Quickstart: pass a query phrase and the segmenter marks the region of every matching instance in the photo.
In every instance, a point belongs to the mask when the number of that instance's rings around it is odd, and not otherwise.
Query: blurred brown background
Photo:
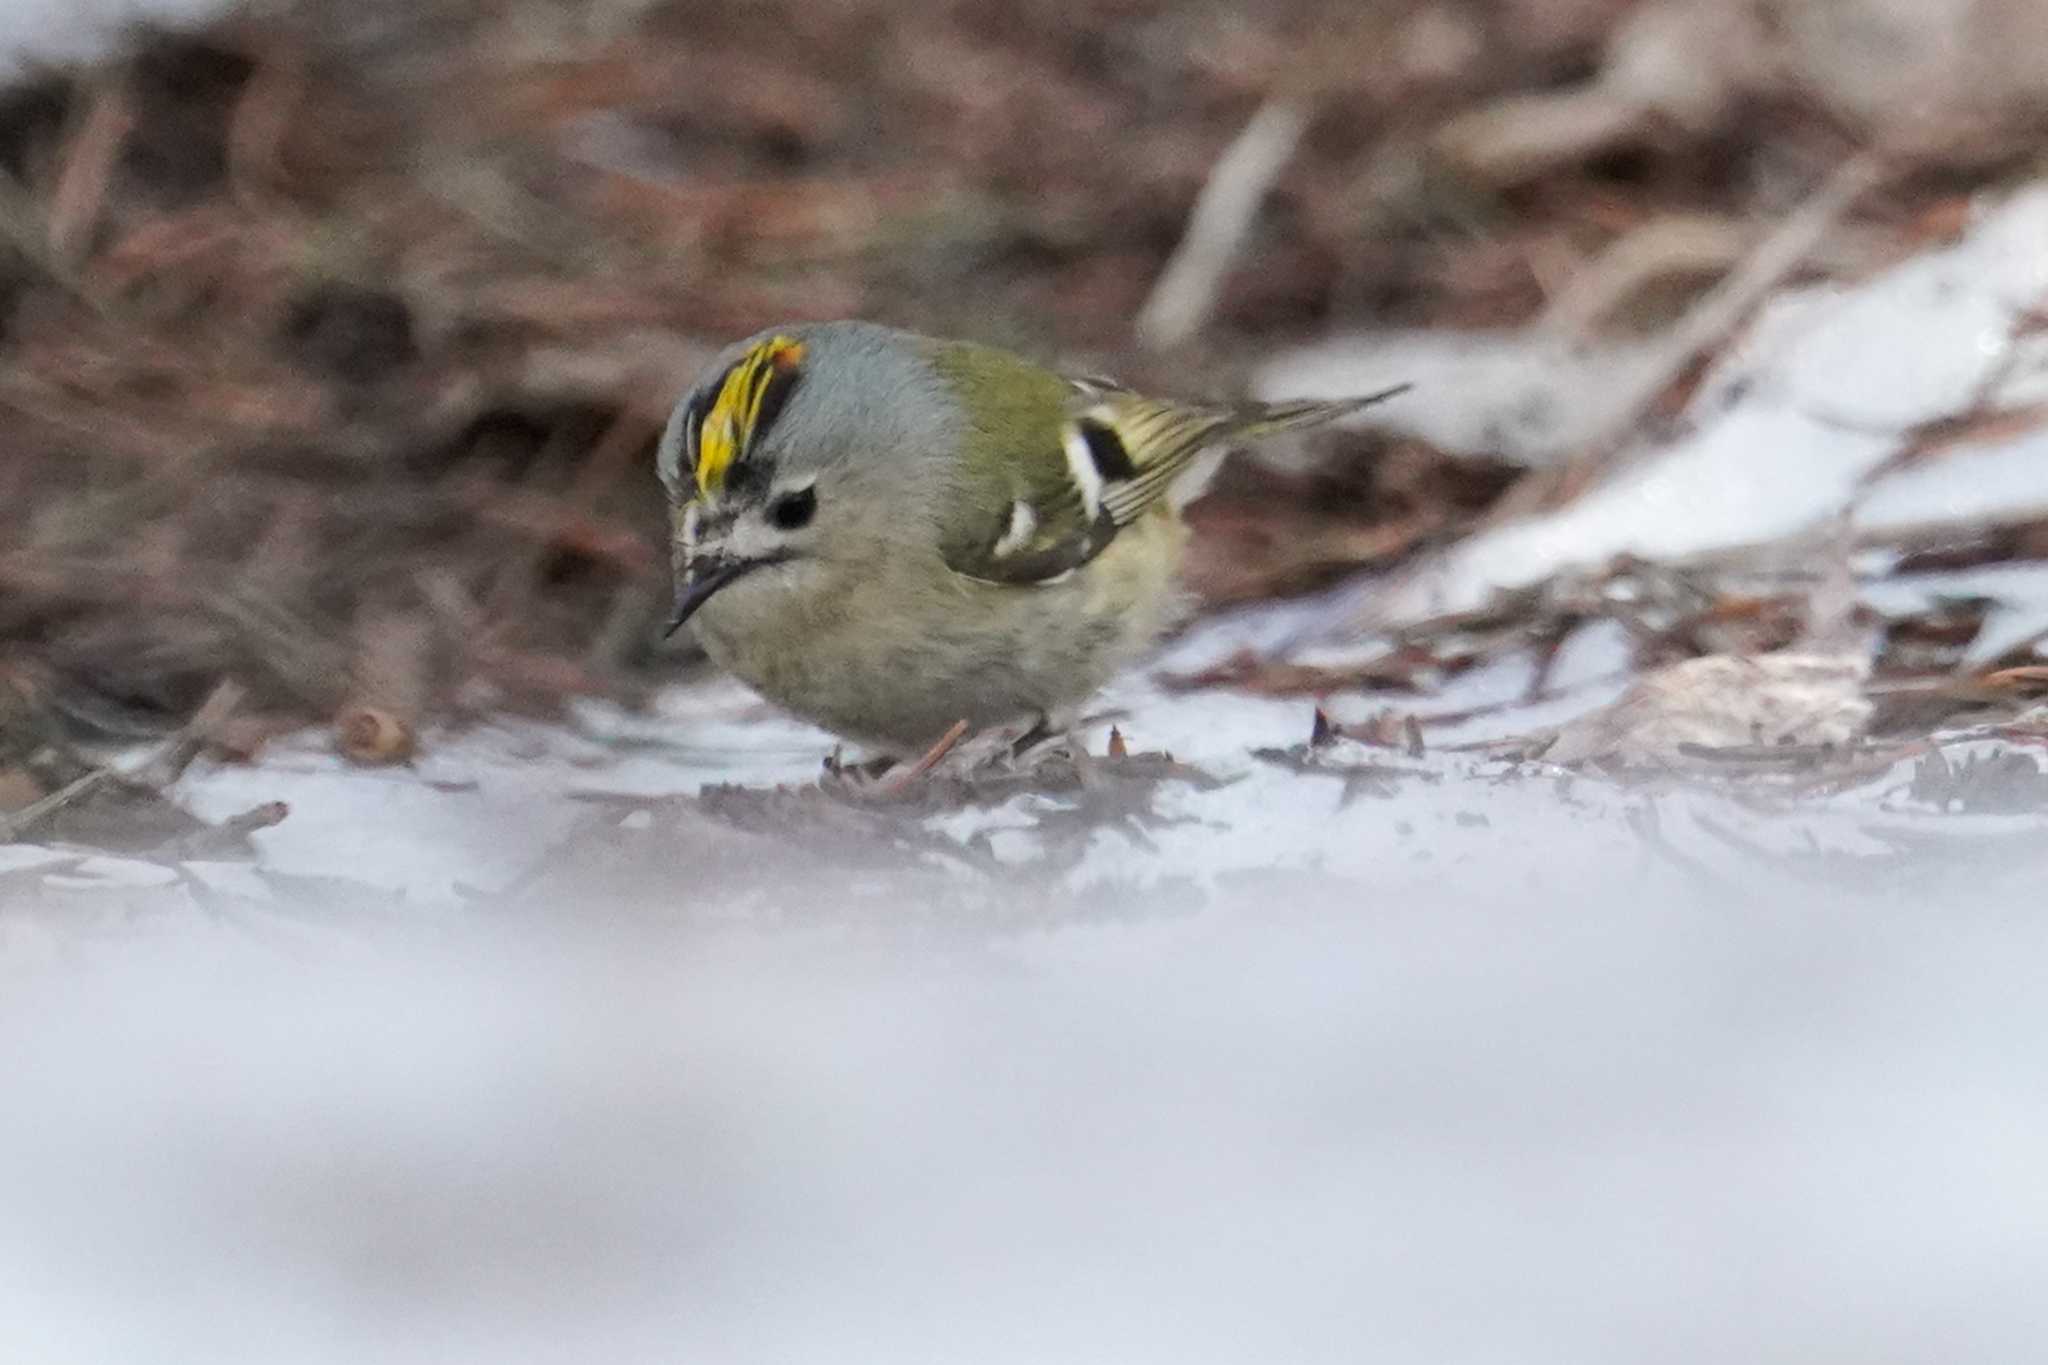
[[[2048,23],[2038,3],[1877,0],[1403,0],[1237,5],[1037,0],[531,3],[503,0],[321,5],[252,5],[182,33],[136,31],[99,63],[18,73],[0,100],[0,652],[13,681],[106,728],[189,712],[222,677],[244,684],[254,729],[325,718],[366,688],[412,716],[549,706],[578,693],[628,695],[689,651],[655,652],[666,565],[649,455],[669,402],[712,348],[776,319],[857,315],[1002,343],[1174,392],[1232,391],[1274,347],[1352,325],[1519,327],[1592,280],[1603,302],[1585,327],[1625,335],[1667,323],[1856,148],[1889,148],[1893,167],[1801,274],[1865,272],[1956,231],[1968,193],[2035,167]],[[1231,478],[1203,511],[1213,549],[1193,570],[1212,602],[1298,591],[1458,535],[1524,476],[1492,454],[1350,434],[1291,472]],[[1206,190],[1250,199],[1185,298],[1155,298]]]

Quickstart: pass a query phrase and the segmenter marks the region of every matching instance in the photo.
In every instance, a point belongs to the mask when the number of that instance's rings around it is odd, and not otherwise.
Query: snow
[[[1553,464],[1574,453],[1618,416],[1620,402],[1640,383],[1647,359],[1638,347],[1570,343],[1540,334],[1503,331],[1467,332],[1389,330],[1324,342],[1281,354],[1266,366],[1255,386],[1256,396],[1271,401],[1370,393],[1405,382],[1415,387],[1372,408],[1370,424],[1410,433],[1448,451],[1500,457],[1531,465]]]
[[[1354,594],[1322,623],[1328,633],[1477,608],[1495,591],[1536,583],[1573,567],[1596,566],[1620,554],[1665,561],[1793,537],[1823,528],[1868,496],[1873,526],[1887,524],[1905,507],[1953,509],[1968,518],[1999,495],[2030,502],[2044,495],[2039,432],[2013,438],[1960,465],[1955,456],[1865,486],[1917,426],[2040,387],[2043,351],[2037,344],[2015,348],[2015,325],[2048,291],[2048,188],[2034,187],[1987,212],[1957,245],[1914,259],[1857,286],[1799,293],[1776,301],[1701,387],[1676,441],[1632,456],[1607,482],[1554,512],[1473,536],[1406,581]],[[1925,500],[1930,480],[1955,491]],[[1988,468],[1996,483],[1979,489],[1973,481]],[[1372,381],[1388,378],[1375,361]]]
[[[0,72],[24,63],[65,61],[94,57],[108,50],[125,27],[144,21],[176,26],[198,23],[228,10],[231,0],[8,0],[0,5]]]
[[[1554,856],[1543,878],[1500,877],[1421,900],[1384,885],[1253,890],[1197,914],[938,943],[852,944],[789,936],[592,943],[493,924],[359,958],[298,960],[221,929],[100,954],[89,967],[12,981],[0,1001],[9,1122],[0,1139],[0,1350],[36,1362],[771,1360],[1572,1362],[2026,1359],[2045,1328],[2047,1099],[2028,1040],[2048,1026],[2042,919],[1942,895],[1895,908],[1791,888],[1736,897],[1653,864],[1590,865]]]
[[[142,860],[105,857],[92,857],[81,860],[64,873],[54,873],[42,878],[43,887],[62,890],[93,891],[114,888],[148,888],[174,885],[178,879],[177,869]]]
[[[1855,526],[1871,532],[1943,523],[1993,525],[2048,516],[2048,426],[1996,445],[1954,452],[1917,463],[1884,479],[1859,501],[1854,511]]]
[[[815,778],[834,741],[824,733],[773,715],[736,684],[724,681],[671,693],[640,717],[597,705],[584,707],[574,728],[515,722],[429,734],[416,766],[368,771],[342,761],[321,734],[275,744],[258,765],[201,768],[181,790],[181,797],[200,817],[217,822],[268,801],[282,800],[291,807],[291,818],[254,836],[268,866],[294,876],[338,878],[401,893],[419,904],[456,905],[475,892],[501,891],[527,877],[592,817],[592,808],[573,799],[588,793],[655,796],[696,791],[709,782],[795,783]]]
[[[1931,610],[1943,600],[1984,599],[1992,604],[1962,660],[1973,667],[1988,664],[2035,638],[2048,635],[2048,566],[2030,562],[1988,566],[1971,570],[1904,575],[1864,585],[1860,596],[1872,607],[1897,618]]]
[[[1627,673],[1633,662],[1633,643],[1626,626],[1607,617],[1582,624],[1565,639],[1550,667],[1549,688],[1554,693],[1569,693],[1583,686],[1616,680]]]
[[[29,871],[71,861],[64,853],[58,850],[23,844],[0,845],[0,874]]]

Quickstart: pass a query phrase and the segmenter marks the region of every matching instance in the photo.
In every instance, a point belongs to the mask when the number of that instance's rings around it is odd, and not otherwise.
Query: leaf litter
[[[711,785],[673,798],[727,830],[779,830],[832,866],[883,849],[961,878],[1037,861],[1049,877],[1097,865],[1102,834],[1161,863],[1277,776],[1340,778],[1340,804],[1468,779],[1553,782],[1569,766],[1777,799],[1861,791],[1908,760],[2003,772],[2018,793],[2036,729],[2040,595],[2024,585],[1973,593],[1962,579],[2048,556],[2039,461],[2042,280],[2000,274],[2039,197],[1983,195],[2017,164],[1952,142],[1899,153],[1768,262],[1752,226],[1787,207],[1741,177],[1684,181],[1701,142],[1753,119],[1757,87],[1723,84],[1676,140],[1640,152],[1673,174],[1616,173],[1608,150],[1558,144],[1542,189],[1494,184],[1463,205],[1393,171],[1419,149],[1496,167],[1474,136],[1540,72],[1598,55],[1623,74],[1670,31],[1591,5],[1573,26],[1509,25],[1510,39],[1441,67],[1418,54],[1462,51],[1434,5],[1394,21],[1402,62],[1310,82],[1309,121],[1257,171],[1282,216],[1237,214],[1171,354],[1135,345],[1128,323],[1176,238],[1125,230],[1133,204],[1191,206],[1256,107],[1257,78],[1330,19],[1317,5],[1282,6],[1236,33],[1244,69],[1202,60],[1203,44],[1148,46],[1152,83],[1118,84],[1072,50],[1124,18],[1086,5],[990,32],[967,6],[920,17],[851,10],[790,23],[790,52],[769,57],[664,5],[638,7],[625,35],[576,26],[516,41],[510,6],[482,1],[314,19],[287,6],[180,35],[147,34],[95,71],[44,73],[23,84],[6,166],[16,223],[0,390],[23,453],[6,471],[0,646],[61,699],[62,736],[0,772],[17,812],[107,767],[86,753],[176,725],[224,678],[249,698],[209,739],[215,758],[246,761],[320,723],[341,753],[452,798],[487,798],[490,780],[432,775],[434,754],[519,713],[558,718],[581,697],[649,704],[691,660],[653,647],[664,558],[645,457],[680,378],[727,336],[770,316],[858,311],[1022,344],[1135,379],[1226,386],[1252,356],[1320,331],[1343,306],[1447,348],[1381,348],[1373,363],[1417,366],[1409,414],[1234,468],[1200,509],[1191,580],[1203,602],[1316,625],[1170,668],[1131,719],[1232,694],[1294,699],[1296,746],[1229,722],[1193,765],[1141,751],[1000,771],[943,754],[890,787]],[[1686,461],[1735,486],[1806,446],[1843,450],[1852,477],[1707,537]],[[276,844],[281,788],[156,840],[181,858]],[[892,52],[912,39],[960,57],[999,52],[1034,78],[971,90],[928,62],[883,84],[847,51]],[[1851,573],[1864,647],[1820,668],[1797,651],[1829,564]],[[1645,335],[1680,357],[1633,399],[1619,460],[1589,435]],[[1086,109],[1153,149],[1138,180],[1057,132]],[[1756,145],[1813,171],[1844,159],[1838,129],[1793,121]],[[1710,318],[1711,284],[1740,273],[1832,282]],[[1283,354],[1260,382],[1343,387],[1345,352]],[[1820,32],[1800,33],[1819,108],[1852,108]],[[1459,382],[1461,335],[1541,380]],[[1903,356],[1942,384],[1919,408],[1873,389]],[[1617,666],[1558,681],[1559,660],[1596,635]],[[1557,409],[1442,420],[1523,391]],[[1917,283],[1968,265],[1960,304]],[[454,93],[478,111],[469,123],[421,117]],[[1862,376],[1843,336],[1892,351]],[[1362,203],[1380,234],[1363,260],[1352,236]],[[1977,462],[1999,496],[1954,497]],[[741,59],[749,82],[681,79]],[[1675,231],[1703,194],[1720,226]],[[1556,260],[1583,260],[1568,289],[1546,290]],[[1813,527],[1848,508],[1848,548]],[[1801,88],[1796,64],[1767,98]]]

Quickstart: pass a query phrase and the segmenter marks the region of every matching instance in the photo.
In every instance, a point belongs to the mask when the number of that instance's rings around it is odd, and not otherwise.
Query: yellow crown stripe
[[[793,369],[802,359],[804,346],[791,337],[778,335],[756,345],[730,370],[700,428],[696,480],[701,493],[714,497],[723,487],[732,464],[743,455],[756,430],[771,383],[777,375]]]

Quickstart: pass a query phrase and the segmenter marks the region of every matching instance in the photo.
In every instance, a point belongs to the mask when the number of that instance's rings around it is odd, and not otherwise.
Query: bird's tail
[[[1404,382],[1360,397],[1334,400],[1300,400],[1287,402],[1246,404],[1236,410],[1235,438],[1255,440],[1291,431],[1311,429],[1346,417],[1408,391],[1413,386]]]

